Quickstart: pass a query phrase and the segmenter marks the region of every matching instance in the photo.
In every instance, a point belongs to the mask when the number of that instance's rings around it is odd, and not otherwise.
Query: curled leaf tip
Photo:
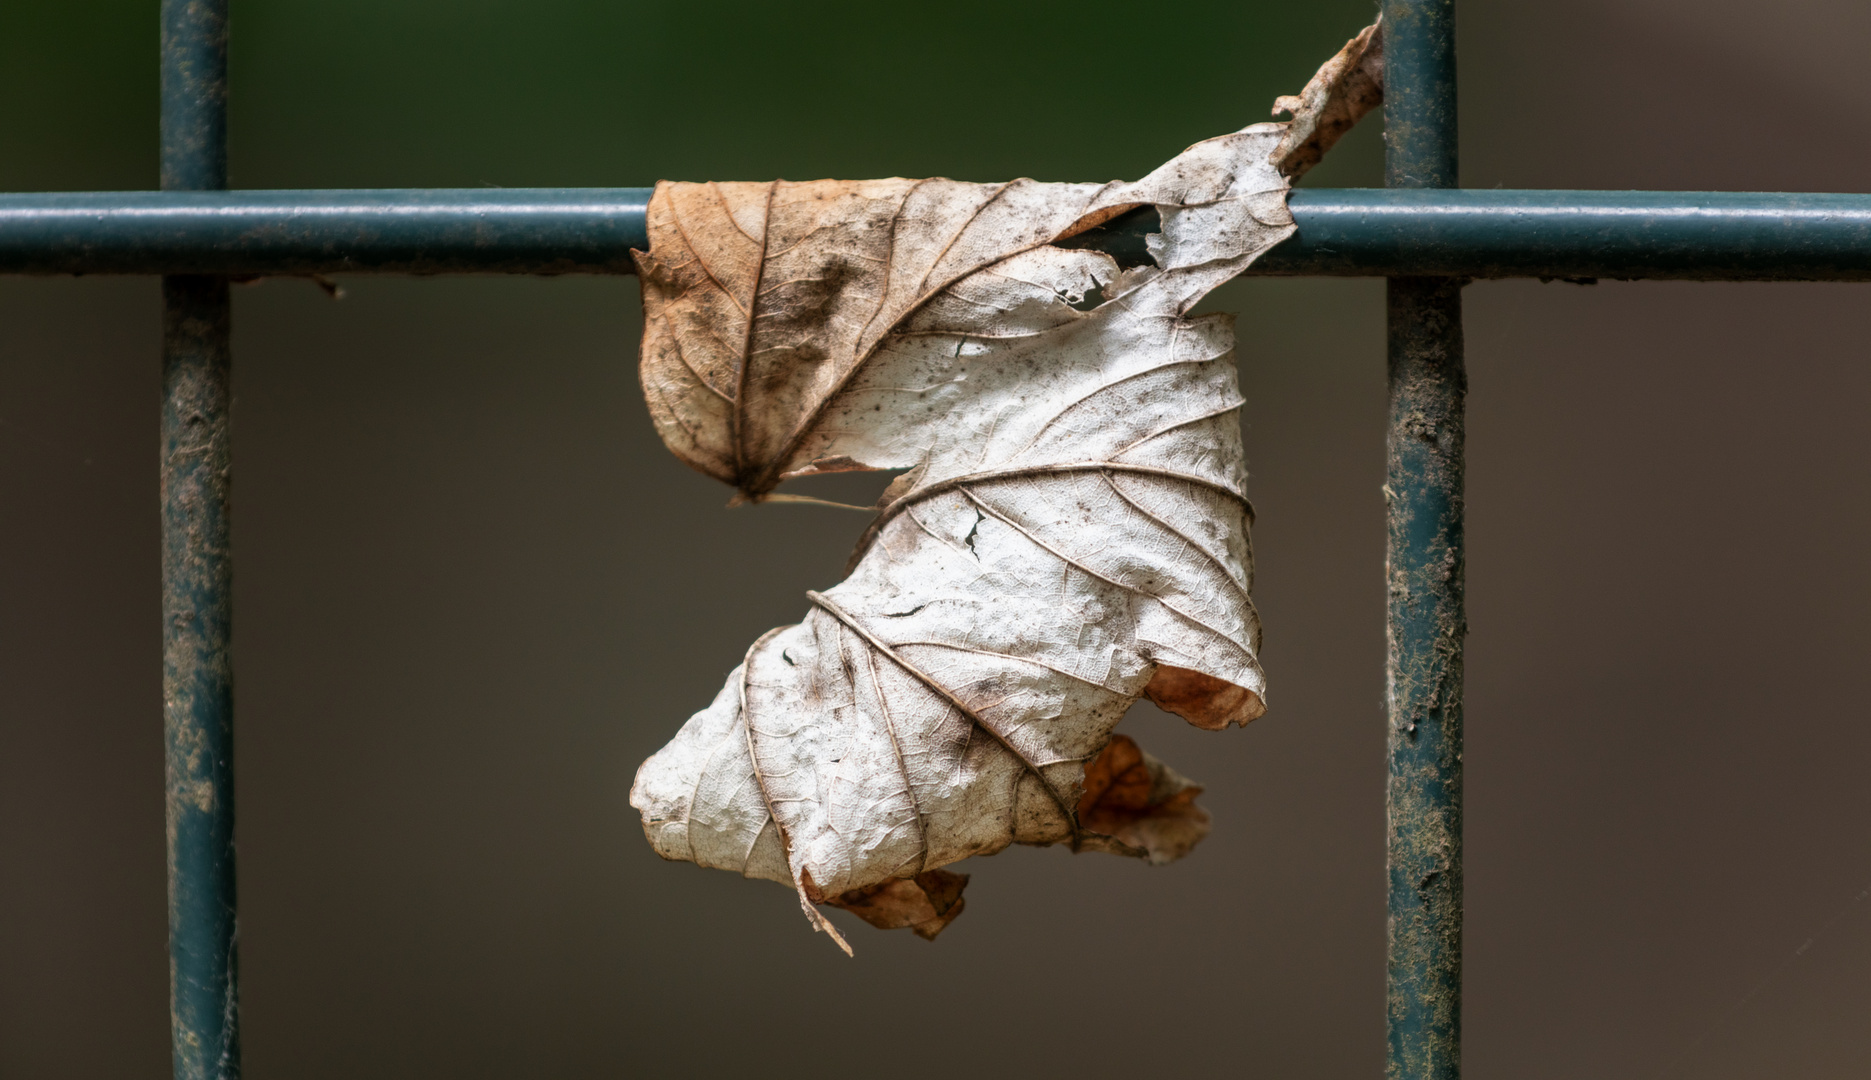
[[[1274,113],[1289,112],[1293,118],[1273,157],[1282,174],[1295,181],[1321,160],[1326,152],[1366,114],[1383,103],[1383,33],[1381,19],[1352,39],[1316,73],[1299,95],[1276,98]]]

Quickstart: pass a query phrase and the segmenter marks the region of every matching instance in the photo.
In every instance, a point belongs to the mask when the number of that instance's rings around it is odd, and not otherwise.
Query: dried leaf
[[[1186,315],[1202,296],[1293,232],[1279,150],[1320,109],[1340,109],[1336,83],[1371,70],[1340,55],[1336,78],[1315,79],[1293,125],[1263,124],[1198,144],[1135,184],[971,184],[951,180],[659,185],[650,207],[651,252],[638,253],[646,310],[642,381],[659,433],[681,459],[761,502],[787,477],[857,469],[899,469],[843,583],[811,599],[806,620],[762,636],[716,698],[640,769],[631,797],[659,854],[792,885],[811,919],[848,949],[815,905],[841,906],[874,924],[933,936],[960,912],[963,877],[938,868],[1015,844],[1063,843],[1166,862],[1185,854],[1209,829],[1193,784],[1111,731],[1140,695],[1211,731],[1250,721],[1265,711],[1255,615],[1231,317]],[[1138,206],[1155,206],[1162,222],[1149,265],[1123,271],[1109,255],[1055,244]]]
[[[943,870],[933,870],[908,879],[899,878],[848,892],[825,902],[851,912],[880,929],[910,928],[925,940],[933,940],[965,907],[961,894],[970,877]]]
[[[1118,843],[1109,850],[1146,858],[1151,864],[1165,864],[1186,855],[1209,831],[1210,816],[1193,802],[1203,789],[1142,750],[1127,736],[1114,735],[1096,759],[1087,766],[1077,812],[1081,826],[1088,834],[1106,836]]]
[[[1294,181],[1319,162],[1327,151],[1367,113],[1381,104],[1383,96],[1383,34],[1381,20],[1366,28],[1320,69],[1299,95],[1278,97],[1272,114],[1291,113],[1294,118],[1272,159],[1284,175]]]

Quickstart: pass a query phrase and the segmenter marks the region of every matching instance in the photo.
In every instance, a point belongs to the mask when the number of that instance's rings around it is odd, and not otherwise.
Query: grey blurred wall
[[[635,766],[710,697],[753,636],[804,614],[803,590],[833,583],[862,518],[795,505],[725,510],[726,491],[661,450],[635,388],[635,281],[350,278],[338,303],[304,280],[265,280],[236,294],[238,772],[244,1027],[250,1076],[905,1076],[1376,1076],[1383,1056],[1382,283],[1236,282],[1207,305],[1237,311],[1272,712],[1242,733],[1203,734],[1142,706],[1125,728],[1208,784],[1215,833],[1171,868],[1026,848],[971,863],[970,910],[936,944],[857,926],[852,961],[810,931],[783,890],[655,858],[625,800]],[[1863,1077],[1871,1062],[1871,771],[1863,688],[1871,595],[1866,286],[1478,283],[1467,292],[1471,393],[1467,1065],[1470,1077]],[[1372,14],[1368,1],[1284,2],[653,5],[575,0],[235,0],[232,176],[237,187],[593,184],[890,174],[1091,179],[1138,175],[1191,141],[1256,120]],[[157,286],[150,280],[0,280],[0,1077],[159,1077],[168,1070],[157,605]],[[1464,183],[1470,186],[1871,190],[1871,10],[1855,0],[1461,0]],[[154,0],[0,4],[0,189],[130,189],[155,185]],[[1381,156],[1376,130],[1359,130],[1308,183],[1375,185]]]

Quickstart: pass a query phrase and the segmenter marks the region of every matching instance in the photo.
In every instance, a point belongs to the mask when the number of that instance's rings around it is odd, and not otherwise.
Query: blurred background
[[[727,489],[681,467],[652,433],[634,378],[639,319],[635,279],[354,279],[336,303],[308,280],[269,279],[235,293],[238,772],[244,1035],[249,1076],[1067,1076],[1378,1076],[1383,1057],[1383,287],[1380,281],[1237,281],[1206,306],[1243,312],[1240,357],[1272,711],[1246,731],[1209,735],[1141,706],[1122,729],[1206,784],[1213,836],[1174,867],[1030,848],[970,862],[969,911],[936,944],[855,926],[853,961],[811,931],[783,889],[656,859],[625,799],[636,766],[712,695],[755,635],[805,614],[803,590],[835,583],[861,517],[794,504],[726,510]],[[1466,1063],[1470,1077],[1864,1077],[1871,1056],[1871,771],[1863,690],[1871,592],[1867,286],[1503,282],[1467,290],[1470,415]],[[646,185],[658,179],[1136,177],[1191,142],[1259,119],[1374,14],[1371,0],[1194,0],[1162,9],[1105,1],[675,5],[581,0],[235,0],[232,33],[232,183],[239,187]],[[158,286],[153,279],[11,280],[0,283],[0,1076],[29,1078],[168,1075],[157,533]],[[1871,187],[1871,8],[1852,0],[1461,0],[1463,180],[1467,186],[1863,191]],[[156,181],[156,0],[0,2],[0,190],[154,188]],[[1306,183],[1379,185],[1382,141],[1373,116]],[[867,482],[843,477],[812,493],[863,499]]]

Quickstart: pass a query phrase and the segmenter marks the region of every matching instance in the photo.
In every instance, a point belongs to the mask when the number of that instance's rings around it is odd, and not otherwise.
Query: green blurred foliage
[[[1138,176],[1191,142],[1266,118],[1274,96],[1296,91],[1317,66],[1373,16],[1374,0],[1205,0],[1153,12],[1104,0],[972,0],[895,6],[860,2],[683,4],[570,0],[234,0],[231,36],[231,174],[234,187],[645,185],[657,179],[933,175],[992,181],[1018,175],[1070,181]],[[7,4],[0,20],[0,188],[11,190],[147,188],[155,185],[157,0],[63,0],[58,4]],[[1313,182],[1376,184],[1381,153],[1375,131],[1359,130]]]

